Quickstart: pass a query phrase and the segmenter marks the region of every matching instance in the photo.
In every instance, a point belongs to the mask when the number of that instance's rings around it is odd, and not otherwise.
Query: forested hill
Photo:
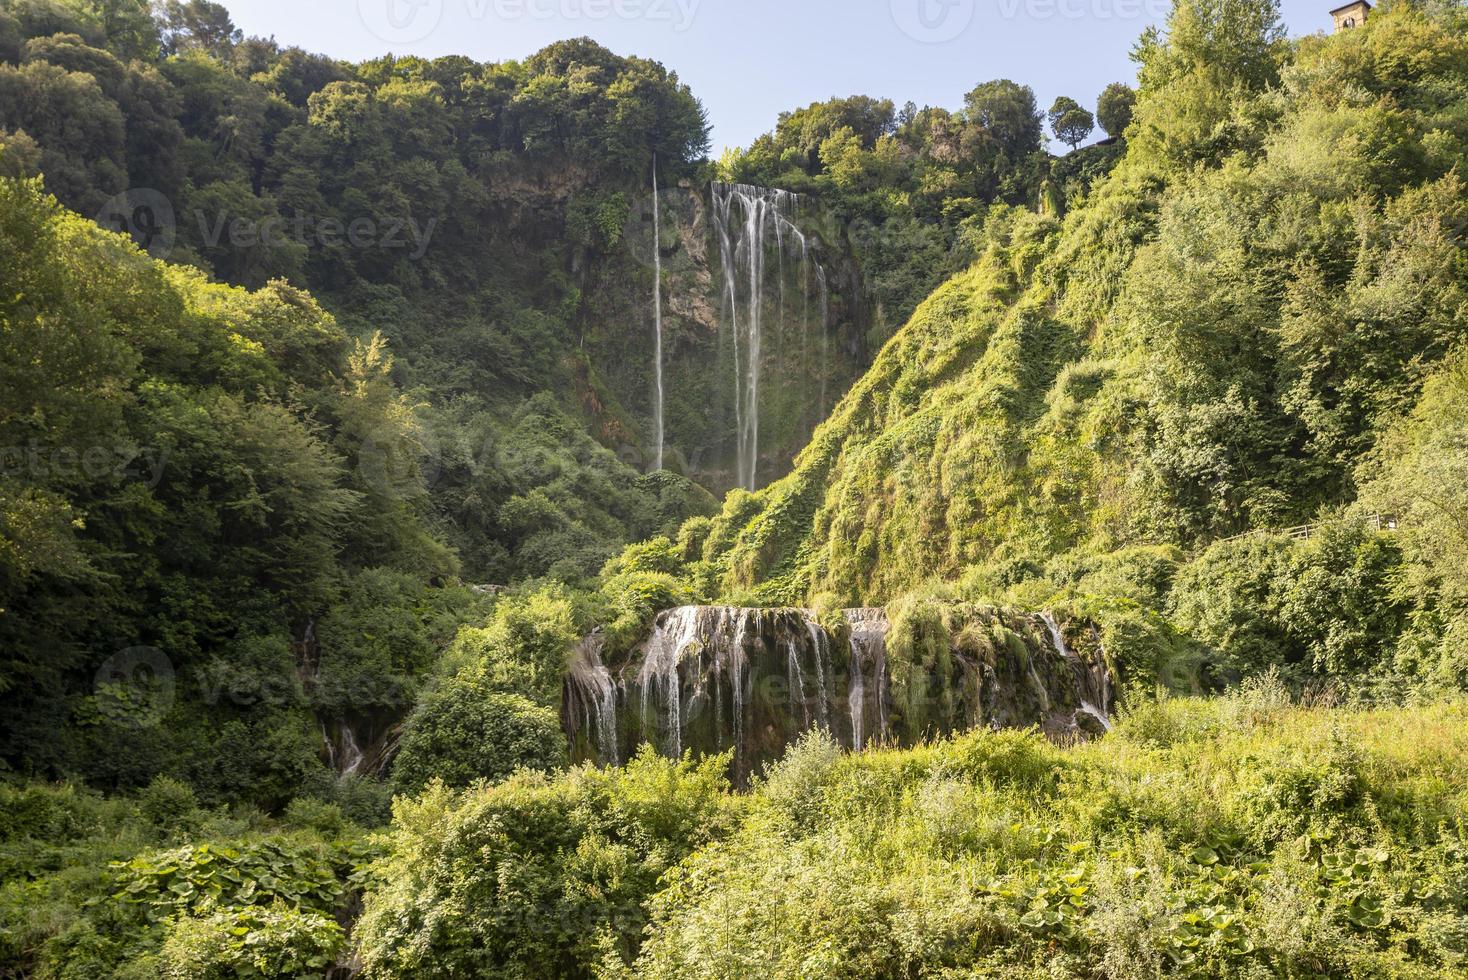
[[[222,6],[206,3],[164,5],[155,20],[147,4],[8,0],[0,6],[0,136],[10,173],[43,176],[46,188],[71,210],[131,234],[156,257],[196,266],[223,282],[255,289],[277,279],[311,291],[350,337],[384,336],[396,360],[392,379],[411,394],[420,426],[413,445],[426,464],[433,521],[476,581],[501,583],[552,573],[564,579],[590,575],[623,544],[713,505],[707,494],[674,478],[643,478],[649,363],[624,364],[651,344],[651,256],[630,256],[622,241],[627,225],[641,225],[655,156],[666,186],[695,174],[707,141],[702,107],[676,77],[649,60],[619,57],[586,40],[562,42],[524,61],[485,66],[466,59],[382,58],[355,66],[238,33]],[[622,294],[599,300],[605,282],[636,282],[635,306]]]
[[[1288,41],[1264,6],[1226,4],[1208,12],[1186,4],[1138,46],[1141,87],[1121,164],[1062,220],[1025,210],[987,212],[979,260],[926,300],[815,436],[791,476],[757,495],[733,494],[718,518],[690,523],[679,541],[695,577],[718,582],[717,592],[761,603],[878,604],[932,582],[969,597],[1008,597],[1030,607],[1058,596],[1102,596],[1166,613],[1219,649],[1271,650],[1309,668],[1462,674],[1445,636],[1463,626],[1461,568],[1444,555],[1463,553],[1462,456],[1439,451],[1464,439],[1461,345],[1468,327],[1463,168],[1468,147],[1468,43],[1462,11],[1401,4],[1373,15],[1366,29]],[[1294,550],[1266,532],[1381,513],[1400,518],[1401,534],[1344,537]],[[1353,625],[1308,623],[1300,590],[1322,587],[1335,575],[1333,596],[1314,596]]]
[[[939,281],[975,258],[986,214],[1042,201],[1053,214],[1119,155],[1118,140],[1055,163],[1044,149],[1033,92],[1011,81],[981,84],[957,113],[844,98],[787,113],[769,138],[711,164],[703,107],[663,66],[574,39],[504,64],[391,57],[351,65],[240,33],[219,4],[130,0],[0,0],[0,179],[4,179],[6,389],[0,393],[0,503],[1,756],[29,772],[127,786],[172,771],[214,799],[250,798],[274,806],[350,752],[383,750],[460,623],[483,618],[484,594],[539,581],[588,586],[627,543],[668,534],[719,506],[707,489],[732,485],[735,442],[752,486],[779,475],[893,328]],[[107,677],[154,669],[168,664],[174,713],[131,746],[95,699]],[[667,460],[660,473],[653,453],[654,297],[664,306]],[[1128,95],[1123,86],[1103,124],[1122,129]],[[595,627],[606,606],[578,606],[576,628]],[[267,698],[257,688],[267,677],[297,678]],[[748,256],[764,252],[770,272],[750,279]],[[752,338],[746,311],[763,319],[764,337]],[[130,235],[143,253],[87,223]],[[775,223],[749,224],[740,203]],[[225,757],[250,776],[226,776]]]

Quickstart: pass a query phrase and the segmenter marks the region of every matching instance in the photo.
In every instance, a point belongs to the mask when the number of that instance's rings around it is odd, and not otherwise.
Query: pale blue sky
[[[707,107],[713,127],[713,154],[726,145],[745,145],[774,126],[778,112],[834,96],[858,94],[957,108],[964,93],[983,80],[1007,77],[1032,86],[1044,109],[1057,95],[1070,95],[1090,107],[1107,82],[1135,80],[1128,54],[1143,28],[1162,19],[1168,0],[223,0],[243,31],[354,61],[391,52],[429,57],[459,53],[484,62],[524,57],[553,41],[587,34],[619,53],[654,58],[678,73]],[[1309,33],[1328,27],[1331,1],[1283,0],[1291,34]]]

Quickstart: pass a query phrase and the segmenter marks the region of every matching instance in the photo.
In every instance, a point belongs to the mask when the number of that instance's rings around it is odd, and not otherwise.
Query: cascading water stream
[[[829,694],[831,684],[829,676],[831,670],[827,634],[813,617],[806,620],[815,653],[817,682],[819,690],[818,717],[823,728],[830,731]]]
[[[654,413],[655,441],[654,470],[659,471],[664,468],[665,446],[665,390],[664,385],[661,224],[657,162],[657,157],[654,153],[652,173],[653,228],[654,286],[654,319],[655,325],[654,368],[655,390]]]
[[[816,271],[819,291],[820,333],[822,341],[820,373],[820,417],[825,418],[828,413],[827,382],[830,358],[828,325],[829,321],[829,286],[824,268],[817,264]]]
[[[789,686],[790,695],[799,705],[805,728],[809,728],[810,722],[810,708],[805,687],[804,671],[800,663],[800,651],[797,643],[793,639],[786,643],[787,653],[787,682]]]
[[[611,765],[619,765],[617,714],[618,690],[609,670],[605,666],[601,657],[604,639],[600,633],[593,633],[579,644],[571,662],[570,681],[577,689],[582,708],[583,728],[593,738],[602,761]]]
[[[850,646],[853,676],[850,697],[853,726],[853,744],[858,747],[864,746],[865,724],[865,683],[863,675],[866,663],[870,662],[873,679],[873,711],[877,724],[877,736],[884,740],[889,732],[888,685],[886,658],[886,638],[890,625],[884,610],[878,608],[848,609],[845,614],[850,630]]]
[[[1083,657],[1070,650],[1054,616],[997,611],[969,613],[978,641],[992,643],[985,654],[953,647],[948,658],[894,664],[887,643],[893,625],[880,607],[843,611],[849,648],[846,668],[833,653],[834,637],[810,610],[690,606],[660,612],[646,641],[619,655],[611,667],[603,663],[604,635],[595,632],[577,647],[566,683],[562,719],[577,754],[615,766],[645,743],[674,758],[689,750],[702,753],[733,751],[732,779],[746,781],[808,731],[823,728],[847,748],[858,751],[877,745],[902,744],[985,726],[1038,727],[1054,735],[1110,730],[1111,680],[1103,657]]]
[[[783,321],[786,305],[786,253],[801,255],[802,270],[807,270],[811,252],[809,240],[793,219],[801,198],[787,191],[743,185],[715,183],[712,188],[713,204],[712,212],[724,283],[723,305],[733,341],[737,475],[739,487],[757,490],[760,442],[761,376],[764,360],[766,291],[770,274],[766,259],[772,250],[775,257],[773,272],[778,291],[774,313]],[[820,282],[825,282],[824,272],[816,262]]]
[[[1070,666],[1075,675],[1079,693],[1081,710],[1097,720],[1108,733],[1114,729],[1106,710],[1110,699],[1110,676],[1103,663],[1098,669],[1089,668],[1068,645],[1057,621],[1052,613],[1047,611],[1040,614],[1049,634],[1053,645]],[[1101,704],[1095,703],[1098,697]]]

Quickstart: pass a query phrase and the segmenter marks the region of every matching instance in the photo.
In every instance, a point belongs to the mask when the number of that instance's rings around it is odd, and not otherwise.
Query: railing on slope
[[[1318,522],[1280,530],[1264,529],[1256,529],[1220,540],[1225,543],[1242,540],[1250,537],[1276,534],[1298,541],[1308,541],[1324,526]],[[1399,530],[1398,519],[1393,515],[1374,514],[1367,518],[1367,522],[1376,532],[1391,533]]]

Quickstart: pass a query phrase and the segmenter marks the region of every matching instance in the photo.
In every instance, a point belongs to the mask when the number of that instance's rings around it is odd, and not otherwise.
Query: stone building
[[[1335,26],[1337,32],[1361,26],[1365,23],[1372,6],[1367,0],[1354,0],[1354,1],[1331,11]]]

